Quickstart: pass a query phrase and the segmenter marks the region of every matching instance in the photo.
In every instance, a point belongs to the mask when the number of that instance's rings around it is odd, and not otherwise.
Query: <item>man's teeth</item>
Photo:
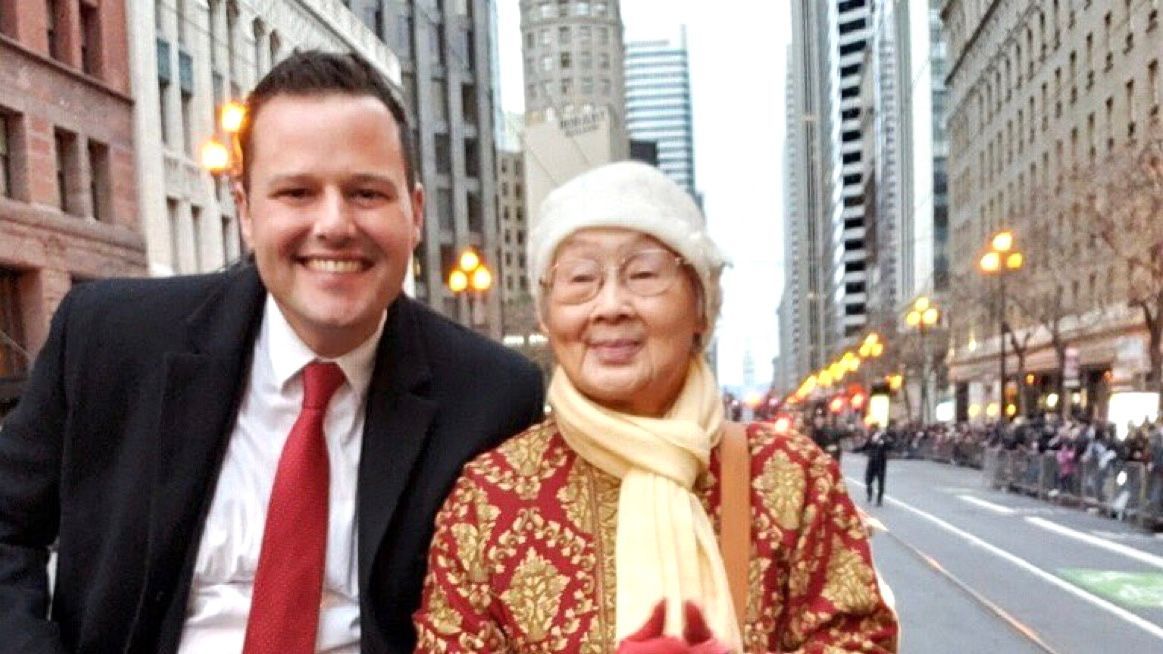
[[[362,267],[360,261],[348,260],[308,259],[306,263],[307,267],[313,270],[332,273],[341,273],[358,272]]]

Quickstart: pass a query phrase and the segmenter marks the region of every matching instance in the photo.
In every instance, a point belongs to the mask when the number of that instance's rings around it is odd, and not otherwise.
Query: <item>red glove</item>
[[[684,629],[684,638],[688,646],[687,654],[729,654],[729,648],[717,640],[707,625],[701,609],[691,601],[687,601],[684,605],[685,624]]]
[[[662,600],[654,608],[649,618],[641,629],[627,637],[620,643],[616,654],[689,654],[690,650],[687,644],[675,638],[663,635],[665,620],[666,601]]]
[[[717,640],[707,625],[705,618],[700,608],[692,602],[688,601],[684,604],[684,642],[672,637],[663,635],[666,604],[664,599],[655,606],[650,617],[641,629],[626,638],[619,646],[616,654],[730,654],[729,648]]]

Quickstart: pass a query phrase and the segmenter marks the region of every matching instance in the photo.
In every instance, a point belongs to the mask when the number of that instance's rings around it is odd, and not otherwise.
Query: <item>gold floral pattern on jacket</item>
[[[422,604],[415,617],[418,634],[417,652],[565,653],[606,654],[617,650],[614,634],[616,594],[615,551],[619,481],[574,454],[551,420],[526,431],[468,464],[438,516]],[[800,433],[778,433],[767,424],[750,424],[752,541],[743,634],[745,652],[896,652],[897,620],[880,595],[865,533],[832,459]],[[695,490],[718,529],[719,515],[718,453],[713,454],[710,469],[696,482]]]

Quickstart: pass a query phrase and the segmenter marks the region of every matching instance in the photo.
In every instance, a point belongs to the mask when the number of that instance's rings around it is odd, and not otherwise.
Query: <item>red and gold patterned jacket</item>
[[[550,419],[469,463],[437,518],[422,606],[414,616],[418,631],[417,652],[564,653],[604,654],[614,652],[615,575],[614,554],[619,481],[574,454]],[[779,432],[758,422],[748,427],[751,468],[752,547],[744,635],[746,653],[789,652],[812,654],[895,652],[898,628],[895,616],[880,595],[864,528],[846,492],[835,461],[803,435]],[[719,521],[718,453],[695,487],[717,529]]]

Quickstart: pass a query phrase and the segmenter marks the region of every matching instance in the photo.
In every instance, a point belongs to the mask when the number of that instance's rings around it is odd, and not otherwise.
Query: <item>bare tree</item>
[[[1093,183],[1086,188],[1079,203],[1085,210],[1088,225],[1103,249],[1118,277],[1122,277],[1127,305],[1140,311],[1148,335],[1149,387],[1160,393],[1159,409],[1163,409],[1163,131],[1157,130],[1144,141],[1134,141],[1112,153],[1104,165],[1093,171]]]
[[[1019,386],[1025,375],[1024,358],[1030,341],[1040,328],[1045,330],[1057,361],[1057,397],[1065,398],[1065,376],[1069,338],[1065,331],[1071,320],[1102,304],[1097,291],[1097,270],[1095,257],[1091,254],[1094,240],[1087,231],[1076,228],[1081,213],[1074,196],[1043,192],[1036,197],[1028,214],[1022,247],[1026,254],[1026,268],[1020,284],[1016,284],[1010,298],[1014,308],[1030,321],[1019,339],[1018,330],[1009,328],[1010,341],[1019,359]],[[1064,413],[1068,403],[1059,401],[1058,412]]]

